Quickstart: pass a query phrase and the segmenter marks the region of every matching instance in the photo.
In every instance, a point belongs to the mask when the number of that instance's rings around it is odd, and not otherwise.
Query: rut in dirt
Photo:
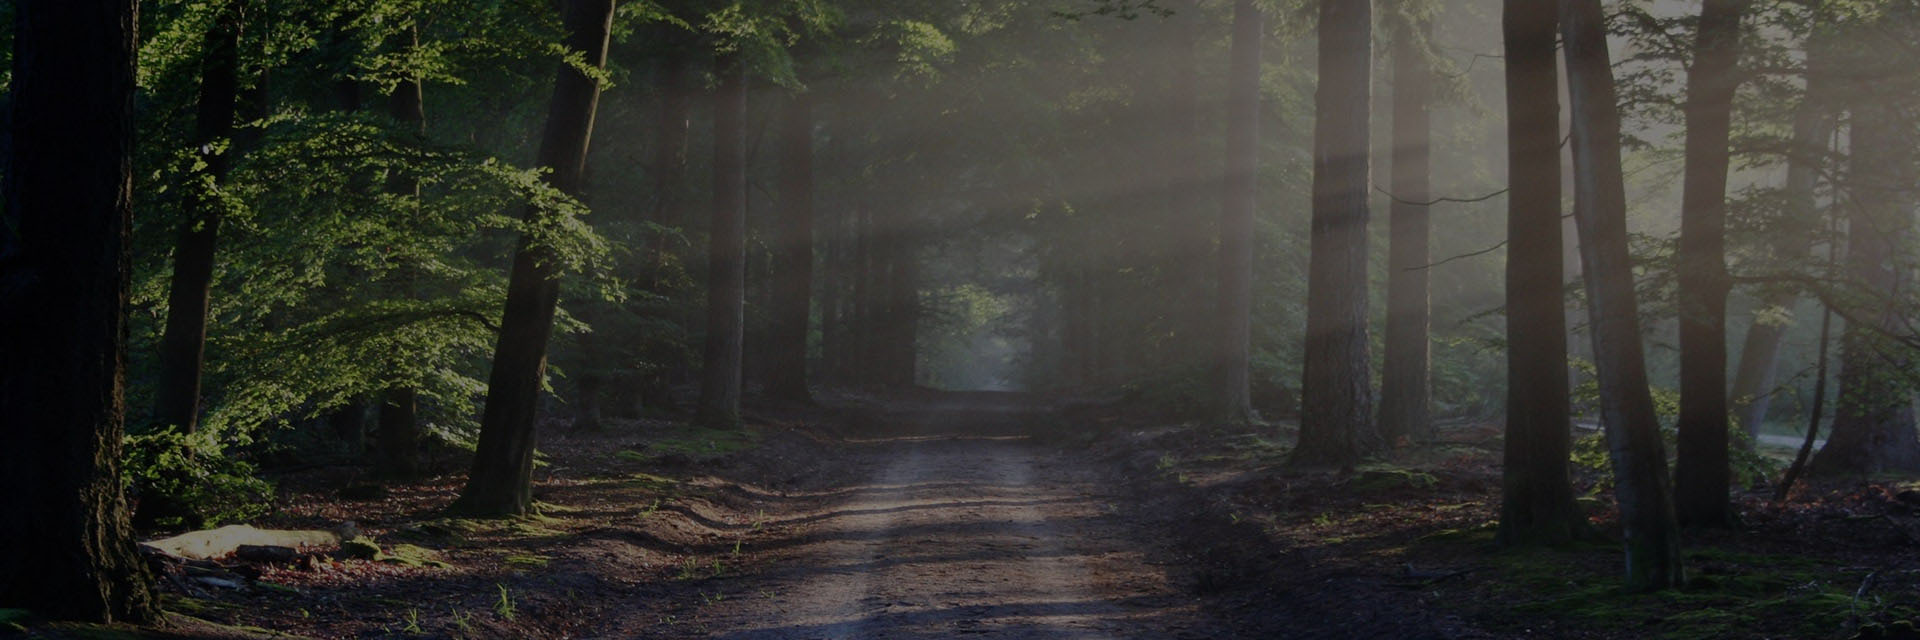
[[[1013,435],[963,436],[918,435],[855,441],[853,458],[871,469],[867,481],[827,491],[831,507],[802,518],[812,523],[790,539],[769,542],[782,549],[766,570],[730,586],[727,598],[706,608],[704,636],[742,640],[777,640],[811,638],[1141,638],[1218,637],[1220,629],[1208,621],[1192,593],[1177,587],[1151,553],[1151,537],[1120,514],[1119,498],[1090,462]],[[1006,420],[1012,414],[952,409],[977,419]]]

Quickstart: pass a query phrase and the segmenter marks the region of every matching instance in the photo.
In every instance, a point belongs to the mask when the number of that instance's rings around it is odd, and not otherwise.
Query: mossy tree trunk
[[[0,522],[0,603],[53,618],[97,622],[148,622],[159,615],[149,573],[135,550],[121,478],[127,309],[131,271],[130,251],[137,3],[132,1],[23,0],[14,4],[11,105],[0,230],[0,355],[0,417],[0,479],[9,495]]]

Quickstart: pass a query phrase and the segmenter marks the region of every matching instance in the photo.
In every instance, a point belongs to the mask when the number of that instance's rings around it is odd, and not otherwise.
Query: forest
[[[901,638],[1920,638],[1920,0],[0,0],[0,526],[0,638]]]

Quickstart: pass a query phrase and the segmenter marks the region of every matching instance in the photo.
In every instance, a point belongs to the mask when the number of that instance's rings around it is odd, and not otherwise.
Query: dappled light
[[[0,536],[0,638],[1009,638],[1920,638],[1920,425],[1920,0],[14,0],[0,6]]]

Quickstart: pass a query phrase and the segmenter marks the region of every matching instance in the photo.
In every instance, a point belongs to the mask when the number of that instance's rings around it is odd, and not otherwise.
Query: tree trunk
[[[1600,0],[1560,0],[1561,24],[1569,80],[1575,177],[1575,217],[1579,230],[1583,277],[1586,282],[1593,349],[1601,398],[1600,402],[1625,535],[1627,588],[1638,591],[1661,590],[1682,584],[1684,576],[1665,453],[1647,379],[1627,231],[1625,190],[1620,143],[1620,121]]]
[[[1318,44],[1319,68],[1315,105],[1313,196],[1300,441],[1291,461],[1300,466],[1349,466],[1382,444],[1373,425],[1369,345],[1368,221],[1372,23],[1370,0],[1321,0]]]
[[[1250,388],[1251,310],[1254,220],[1256,212],[1261,60],[1261,42],[1264,30],[1262,13],[1251,0],[1239,0],[1235,3],[1228,80],[1226,151],[1226,174],[1223,182],[1218,290],[1219,317],[1214,381],[1217,386],[1214,411],[1216,420],[1230,424],[1247,424],[1257,419],[1251,407]]]
[[[1700,18],[1692,65],[1688,72],[1685,112],[1685,161],[1680,235],[1677,253],[1678,309],[1680,364],[1680,408],[1675,475],[1675,510],[1681,525],[1699,527],[1730,527],[1735,520],[1729,497],[1726,308],[1729,289],[1725,257],[1726,192],[1731,151],[1729,144],[1732,103],[1738,80],[1737,70],[1741,16],[1747,0],[1705,0]]]
[[[852,212],[852,238],[853,250],[851,270],[852,289],[850,333],[847,343],[847,355],[843,358],[848,368],[848,381],[856,385],[864,385],[871,382],[871,346],[874,342],[875,318],[873,225],[870,207],[863,206]]]
[[[1178,371],[1198,373],[1206,371],[1214,319],[1210,316],[1214,295],[1209,269],[1213,250],[1213,227],[1202,213],[1209,195],[1201,155],[1199,67],[1196,53],[1202,21],[1200,3],[1191,0],[1179,3],[1178,14],[1171,18],[1172,41],[1168,48],[1172,75],[1166,98],[1164,164],[1161,169],[1169,188],[1165,227],[1171,234],[1170,242],[1174,243],[1169,269],[1167,299],[1178,307],[1172,310],[1174,341],[1166,348],[1176,355],[1168,361]]]
[[[1571,419],[1564,289],[1558,75],[1556,66],[1557,12],[1553,4],[1528,0],[1506,0],[1503,5],[1508,145],[1508,247],[1506,279],[1508,390],[1502,478],[1503,499],[1497,539],[1502,546],[1563,545],[1581,537],[1587,527],[1576,505],[1569,475]]]
[[[467,484],[450,510],[477,516],[515,516],[532,510],[531,479],[537,410],[546,366],[546,355],[559,293],[557,261],[549,249],[524,234],[515,255],[483,413],[480,438]],[[559,65],[539,155],[539,165],[550,170],[546,182],[563,193],[580,194],[600,88],[596,80],[564,62]],[[566,49],[581,54],[588,65],[604,69],[614,0],[569,0],[565,7]],[[534,227],[551,223],[538,208],[529,207],[524,215]]]
[[[1817,199],[1818,182],[1827,169],[1826,160],[1835,126],[1828,95],[1835,89],[1828,77],[1830,70],[1825,59],[1826,39],[1816,34],[1807,40],[1807,78],[1803,98],[1795,113],[1785,188],[1787,201],[1786,226],[1774,235],[1779,239],[1772,243],[1776,259],[1787,260],[1810,251],[1819,234],[1821,214]],[[1781,344],[1791,324],[1764,321],[1758,312],[1745,337],[1729,396],[1734,420],[1747,432],[1749,445],[1757,440],[1775,394],[1777,366]],[[1760,310],[1790,308],[1800,297],[1795,290],[1783,288],[1763,295]]]
[[[422,437],[417,418],[417,391],[410,384],[394,384],[382,393],[377,421],[378,467],[381,475],[391,479],[410,479],[418,475],[418,451]],[[389,115],[404,125],[417,139],[425,140],[423,85],[417,77],[399,83],[389,98]],[[418,180],[409,174],[400,174],[388,186],[388,191],[417,201],[420,192]],[[412,293],[414,265],[404,264],[397,267],[400,290]],[[406,34],[403,46],[409,52],[418,47],[418,31],[416,26]]]
[[[1850,320],[1841,336],[1841,361],[1834,417],[1828,442],[1813,459],[1807,473],[1815,477],[1920,472],[1920,449],[1910,380],[1912,360],[1900,346],[1890,344],[1881,332],[1901,332],[1903,301],[1912,295],[1911,244],[1915,198],[1911,187],[1920,180],[1915,174],[1912,127],[1889,97],[1874,88],[1860,87],[1866,98],[1852,109],[1850,140],[1849,215],[1845,265],[1852,286],[1860,289],[1857,318],[1879,323],[1877,329]]]
[[[697,419],[712,426],[727,427],[738,425],[742,382],[742,356],[744,335],[746,150],[745,117],[747,101],[745,63],[737,56],[728,55],[716,61],[720,82],[713,95],[714,126],[713,205],[710,233],[706,335],[703,352],[703,370]]]
[[[194,141],[205,166],[190,177],[182,202],[184,218],[179,228],[168,298],[168,315],[158,349],[159,370],[154,421],[158,426],[173,426],[187,434],[197,429],[210,293],[222,204],[206,190],[224,181],[232,152],[212,152],[212,145],[231,138],[237,103],[238,42],[243,23],[242,2],[229,0],[220,10],[207,35],[207,50],[201,62],[201,83],[197,100]]]
[[[4,209],[0,209],[0,353],[6,354],[0,373],[0,477],[9,495],[0,525],[0,603],[61,620],[143,623],[160,615],[151,577],[136,551],[120,476],[127,307],[131,274],[130,243],[137,3],[130,1],[23,0],[14,4],[12,102],[4,170]]]
[[[884,385],[901,388],[910,387],[917,383],[917,333],[919,317],[918,272],[912,234],[904,229],[899,229],[888,237],[890,245],[886,252],[888,263],[888,287],[886,292],[888,312],[883,334],[886,339],[883,357]]]
[[[355,397],[327,416],[327,422],[335,438],[347,448],[348,452],[358,456],[365,445],[367,404],[366,399]]]
[[[1393,41],[1393,111],[1392,188],[1394,199],[1390,209],[1390,248],[1388,266],[1388,311],[1384,340],[1385,348],[1381,387],[1380,430],[1389,443],[1431,438],[1430,333],[1429,237],[1428,202],[1430,198],[1430,120],[1427,107],[1432,95],[1432,74],[1424,47],[1431,38],[1432,24],[1423,18],[1418,24],[1401,23]]]
[[[808,386],[807,361],[813,274],[813,118],[812,95],[796,91],[783,106],[781,128],[780,220],[775,242],[770,336],[771,347],[766,378],[766,392],[771,399],[806,404],[812,402]]]
[[[828,210],[824,221],[822,266],[824,272],[820,281],[821,351],[821,366],[815,377],[830,384],[844,383],[844,370],[843,353],[845,348],[846,314],[844,310],[846,273],[845,258],[844,209],[834,208]]]

